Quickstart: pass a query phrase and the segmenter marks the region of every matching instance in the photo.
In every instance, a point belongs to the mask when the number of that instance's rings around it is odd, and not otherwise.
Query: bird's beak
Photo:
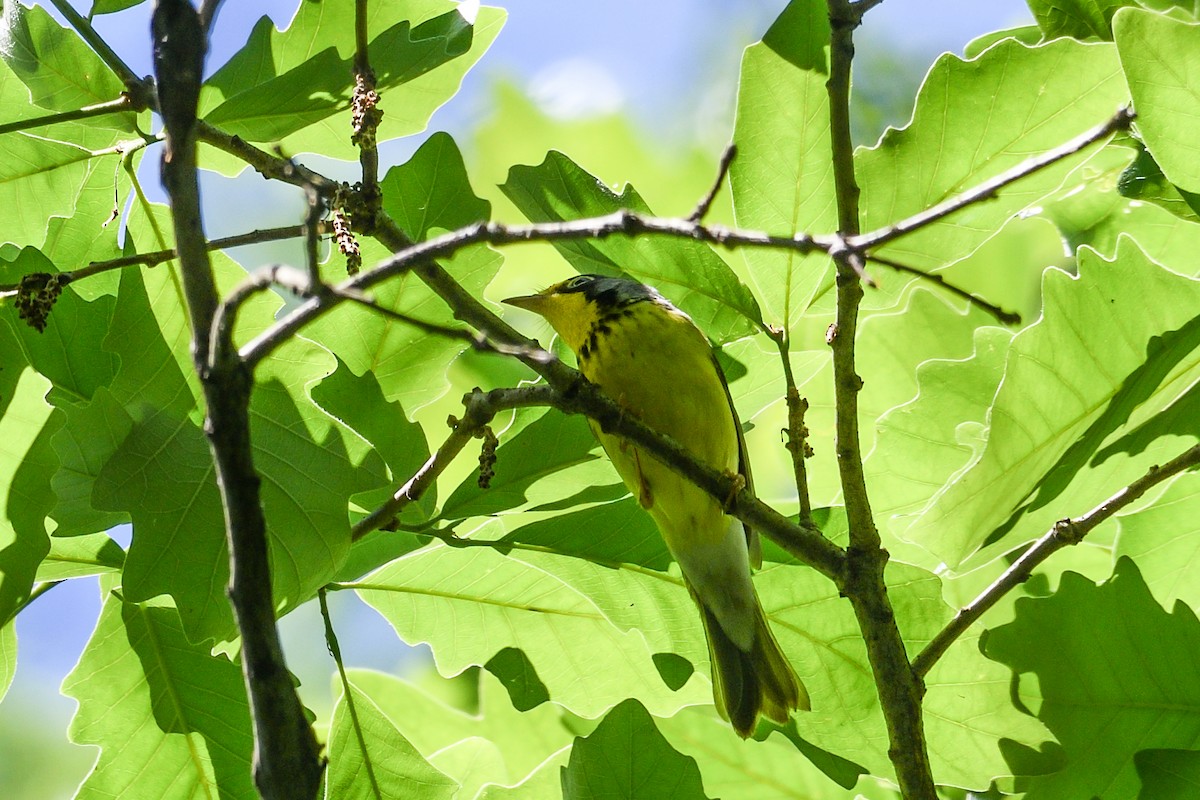
[[[546,307],[547,296],[540,294],[512,297],[500,301],[505,304],[517,307],[539,314],[543,314]]]

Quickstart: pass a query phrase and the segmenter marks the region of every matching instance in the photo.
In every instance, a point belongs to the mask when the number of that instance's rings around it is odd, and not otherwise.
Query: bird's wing
[[[738,472],[744,479],[747,488],[753,493],[753,482],[747,448],[739,417],[726,378],[714,351],[712,353],[712,363],[724,389],[730,413],[732,417],[737,438],[738,450]],[[750,563],[752,567],[759,568],[762,564],[762,552],[759,534],[743,522],[746,537]]]

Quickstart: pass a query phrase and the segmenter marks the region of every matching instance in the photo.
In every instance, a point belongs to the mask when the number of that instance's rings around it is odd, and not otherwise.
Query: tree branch
[[[847,246],[859,252],[873,249],[927,226],[968,206],[992,198],[1002,188],[1074,154],[1118,131],[1128,129],[1137,115],[1130,106],[1123,106],[1107,121],[1055,148],[1025,160],[1006,171],[956,196],[901,221],[863,235],[847,237]]]
[[[153,14],[154,61],[166,138],[162,174],[170,200],[183,289],[193,332],[193,359],[206,397],[206,428],[224,508],[230,564],[229,595],[241,636],[241,663],[255,733],[254,777],[259,793],[267,800],[312,800],[318,793],[323,765],[315,735],[306,718],[285,663],[276,625],[266,525],[259,491],[261,480],[254,466],[250,435],[249,406],[253,377],[228,346],[213,349],[210,334],[218,307],[217,292],[201,220],[196,159],[196,112],[205,54],[205,39],[198,14],[188,0],[157,0]]]
[[[1057,551],[1080,542],[1098,526],[1138,499],[1153,487],[1182,472],[1200,466],[1200,445],[1195,445],[1164,465],[1152,467],[1142,476],[1081,517],[1061,519],[1036,541],[982,593],[961,609],[949,623],[930,641],[913,662],[913,669],[921,676],[925,676],[955,641],[1004,596],[1031,577],[1033,571]]]
[[[836,454],[848,519],[850,545],[847,551],[847,582],[842,591],[852,605],[862,634],[889,736],[889,758],[894,766],[902,796],[907,800],[936,800],[922,717],[923,686],[910,664],[886,588],[885,573],[888,557],[875,526],[864,477],[859,430],[858,395],[863,383],[855,368],[857,317],[865,279],[863,251],[845,244],[859,233],[859,188],[856,182],[850,124],[850,74],[854,51],[853,32],[861,18],[849,0],[828,0],[831,26],[831,70],[827,84],[830,106],[832,156],[840,233],[847,240],[830,252],[836,267],[837,302],[836,319],[829,338],[832,346],[836,411]]]
[[[658,458],[724,504],[726,512],[766,535],[794,556],[832,580],[841,589],[845,578],[845,556],[841,548],[825,539],[818,530],[792,522],[755,497],[739,478],[702,463],[675,441],[652,430],[631,415],[573,369],[553,359],[550,386],[542,386],[472,392],[464,397],[466,413],[440,448],[413,477],[394,493],[393,498],[355,526],[355,538],[385,525],[404,507],[420,497],[477,432],[500,411],[521,406],[545,405],[570,414],[583,414],[596,421],[605,432],[623,437]]]

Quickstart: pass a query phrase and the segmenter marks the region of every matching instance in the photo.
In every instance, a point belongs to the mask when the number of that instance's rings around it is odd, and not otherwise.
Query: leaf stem
[[[1195,445],[1164,465],[1152,467],[1142,476],[1081,517],[1061,519],[1036,541],[984,591],[960,610],[950,622],[933,638],[913,661],[913,667],[919,676],[925,676],[956,640],[1003,597],[1030,577],[1035,569],[1061,548],[1077,544],[1099,525],[1138,499],[1153,487],[1176,475],[1200,465],[1200,445]]]

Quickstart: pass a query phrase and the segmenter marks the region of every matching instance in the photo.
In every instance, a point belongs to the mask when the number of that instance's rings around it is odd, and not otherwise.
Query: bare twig
[[[914,275],[939,286],[948,292],[966,300],[974,306],[987,313],[1003,324],[1014,325],[1020,324],[1021,320],[1020,314],[1007,311],[947,281],[943,276],[915,268],[885,257],[868,254],[868,259],[901,272]]]
[[[1030,577],[1035,569],[1054,553],[1070,545],[1078,544],[1095,528],[1138,499],[1153,487],[1187,470],[1200,466],[1200,445],[1195,445],[1166,464],[1152,467],[1142,476],[1081,517],[1060,520],[1036,541],[984,591],[960,610],[950,622],[933,638],[913,661],[913,667],[919,676],[925,676],[956,640],[1003,597]]]
[[[972,204],[992,198],[1002,188],[1074,154],[1118,131],[1128,129],[1136,115],[1131,106],[1123,106],[1107,121],[1057,147],[1023,161],[1008,170],[958,195],[910,217],[866,234],[848,237],[847,243],[850,248],[859,251],[871,250],[931,224]]]
[[[553,360],[554,356],[545,350],[501,343],[493,340],[481,331],[446,326],[411,316],[380,305],[377,301],[355,290],[341,288],[334,286],[323,286],[322,290],[368,308],[381,315],[418,329],[426,333],[450,339],[462,341],[478,351],[543,361]]]
[[[325,197],[331,196],[338,187],[338,183],[302,165],[280,156],[274,155],[254,146],[237,136],[228,133],[199,119],[196,124],[196,134],[200,141],[224,151],[242,160],[263,176],[303,188],[307,185],[313,186]]]
[[[28,130],[83,119],[113,114],[136,111],[136,108],[129,94],[123,94],[116,99],[70,111],[56,113],[33,118],[23,119],[0,125],[0,135],[19,131]]]
[[[700,200],[695,208],[687,218],[689,222],[700,223],[709,211],[727,176],[729,170],[736,155],[736,144],[730,143],[723,152],[718,163],[718,171],[711,188]]]
[[[799,517],[801,524],[812,525],[812,511],[807,479],[806,459],[811,456],[811,449],[808,444],[808,430],[804,421],[808,406],[807,400],[801,397],[797,389],[790,359],[790,342],[786,329],[779,328],[769,330],[769,337],[775,342],[779,352],[785,381],[785,394],[788,411],[788,427],[782,432],[786,438],[785,447],[791,455],[794,477],[799,504]]]
[[[720,226],[709,226],[675,218],[659,218],[623,209],[607,216],[562,222],[538,223],[518,226],[481,222],[411,246],[401,245],[396,255],[342,283],[339,288],[364,289],[437,258],[447,257],[466,247],[483,243],[498,246],[531,241],[554,241],[648,234],[674,235],[725,246],[752,246],[788,249],[803,253],[826,249],[829,244],[802,233],[791,236],[778,236],[756,231],[735,230]],[[328,298],[315,298],[302,305],[243,347],[240,354],[250,363],[256,362],[285,341],[297,330],[341,300],[336,296]]]
[[[153,267],[176,258],[178,253],[173,248],[122,257],[103,261],[93,262],[76,270],[60,273],[60,282],[64,285],[109,271],[135,265]],[[209,251],[220,250],[249,245],[298,237],[304,235],[306,229],[301,224],[268,229],[264,229],[207,241],[206,247]],[[0,297],[15,293],[18,288],[18,284],[0,284]],[[328,225],[322,225],[321,233],[327,233]]]

